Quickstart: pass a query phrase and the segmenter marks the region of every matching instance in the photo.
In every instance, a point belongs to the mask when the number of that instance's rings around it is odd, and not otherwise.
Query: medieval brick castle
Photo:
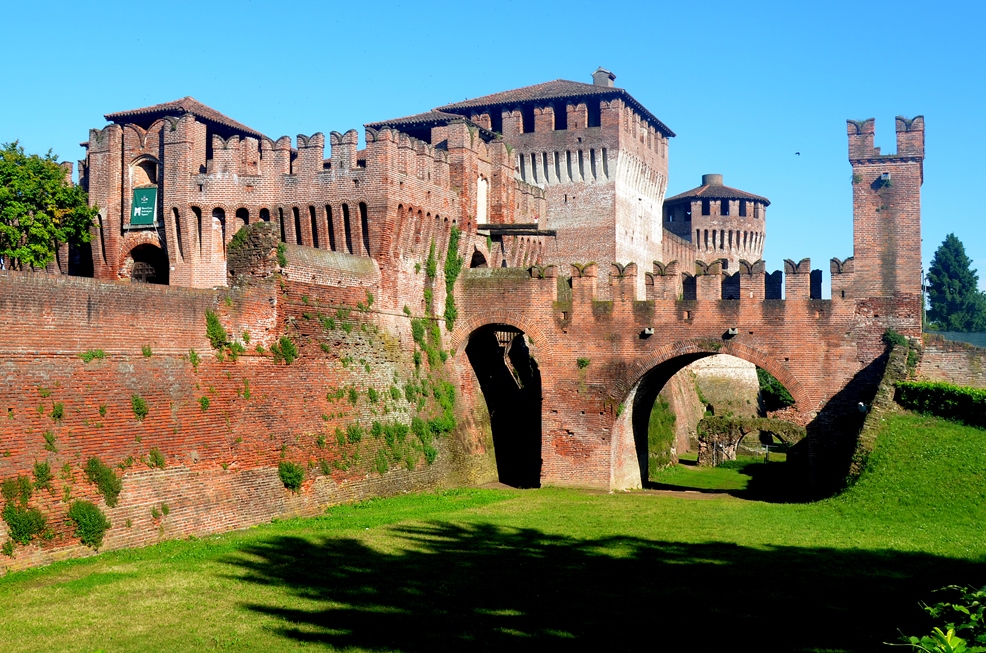
[[[90,552],[77,539],[60,497],[84,498],[100,505],[113,525],[104,542],[109,549],[242,527],[281,516],[322,513],[326,504],[419,489],[501,480],[518,486],[561,485],[616,489],[640,487],[648,477],[647,424],[656,397],[686,365],[724,353],[771,372],[796,400],[786,416],[808,428],[787,459],[813,489],[832,489],[844,478],[864,419],[857,406],[872,402],[889,356],[882,338],[889,327],[915,340],[921,336],[920,201],[924,154],[924,118],[896,119],[897,153],[885,155],[873,146],[874,120],[847,122],[855,230],[851,257],[831,259],[831,299],[822,299],[821,275],[806,258],[769,273],[762,259],[768,199],[724,185],[722,175],[706,175],[695,189],[665,200],[671,130],[599,68],[590,84],[558,80],[365,125],[365,149],[354,130],[325,135],[271,138],[189,98],[105,116],[110,124],[90,132],[78,177],[100,212],[90,245],[64,244],[50,274],[0,270],[0,404],[7,412],[0,424],[0,478],[28,475],[39,460],[60,471],[50,493],[36,493],[31,503],[47,515],[53,538],[18,547],[1,565],[17,568]],[[986,356],[928,345],[914,373],[927,378],[981,379]],[[115,469],[124,490],[110,507],[82,470],[93,456]],[[306,470],[298,492],[286,489],[277,472],[285,460]],[[164,501],[172,508],[165,519],[150,509]]]
[[[252,221],[274,222],[284,242],[371,258],[397,269],[434,243],[440,251],[453,225],[467,233],[470,267],[511,267],[578,262],[676,262],[689,275],[696,259],[737,271],[740,260],[756,262],[762,253],[767,199],[722,185],[722,175],[705,175],[702,186],[665,201],[671,130],[623,89],[614,86],[615,74],[599,68],[591,84],[558,80],[444,106],[421,114],[366,124],[366,148],[358,151],[356,131],[329,134],[330,157],[325,158],[325,135],[270,138],[190,98],[106,115],[110,125],[90,132],[86,159],[80,163],[80,179],[101,211],[91,250],[79,256],[98,279],[131,279],[193,287],[216,287],[227,283],[226,249],[235,232]],[[137,198],[151,197],[142,190],[152,189],[154,205],[141,211]]]

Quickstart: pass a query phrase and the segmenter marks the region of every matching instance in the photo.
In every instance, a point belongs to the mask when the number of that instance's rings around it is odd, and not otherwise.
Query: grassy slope
[[[576,640],[579,648],[625,649],[642,639],[658,650],[691,641],[698,650],[723,649],[757,640],[765,650],[817,651],[882,650],[899,627],[916,634],[922,625],[916,602],[945,583],[986,583],[986,483],[986,432],[919,416],[901,415],[889,418],[867,470],[854,488],[841,496],[811,505],[759,503],[724,496],[701,500],[636,493],[607,494],[554,489],[527,491],[462,490],[439,495],[419,495],[333,508],[322,518],[287,521],[198,541],[175,541],[136,551],[123,551],[0,578],[0,639],[6,651],[292,650],[309,647],[360,650],[447,650],[539,649]]]

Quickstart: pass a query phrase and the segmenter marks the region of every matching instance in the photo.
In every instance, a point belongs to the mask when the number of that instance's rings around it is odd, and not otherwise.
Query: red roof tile
[[[688,199],[713,199],[717,200],[728,199],[743,199],[761,202],[768,207],[770,203],[767,198],[749,193],[744,191],[722,185],[711,184],[707,184],[665,199],[665,203]]]
[[[132,119],[154,119],[168,115],[180,115],[189,113],[202,120],[226,127],[234,131],[259,138],[264,136],[262,133],[242,124],[188,96],[178,100],[131,110],[105,114],[105,120],[116,123],[136,122]]]

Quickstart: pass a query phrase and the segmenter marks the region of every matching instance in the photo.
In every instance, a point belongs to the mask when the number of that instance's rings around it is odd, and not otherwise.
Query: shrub
[[[91,349],[86,351],[79,354],[79,357],[86,363],[99,359],[104,359],[106,356],[105,352],[101,349]]]
[[[298,353],[296,345],[291,340],[288,336],[282,336],[277,343],[270,345],[270,351],[272,352],[275,362],[284,362],[289,365],[298,357]]]
[[[885,344],[891,347],[899,345],[908,345],[907,337],[889,328],[883,334],[882,339]]]
[[[64,406],[62,402],[57,402],[53,404],[52,410],[50,414],[51,419],[56,422],[60,422],[64,416]]]
[[[576,362],[579,369],[583,369],[587,368],[590,364],[590,359],[583,357],[579,357]]]
[[[109,507],[115,507],[118,502],[118,497],[122,489],[122,483],[121,479],[117,477],[111,468],[107,466],[97,457],[93,457],[88,460],[84,471],[87,478],[90,482],[96,485]]]
[[[51,484],[53,477],[49,463],[46,461],[41,462],[35,462],[34,465],[33,474],[35,479],[34,484],[34,489],[48,489],[49,491],[52,489]]]
[[[367,391],[368,396],[370,403],[376,403],[379,399],[379,394],[376,389],[371,387]]]
[[[346,433],[346,441],[351,444],[359,443],[363,437],[363,430],[359,423],[353,423],[348,425]]]
[[[46,520],[44,516],[39,510],[31,508],[9,501],[2,512],[3,519],[7,524],[10,539],[21,544],[28,544],[33,538],[44,530],[46,525]]]
[[[199,404],[203,412],[208,410],[211,402],[208,396],[202,396],[199,400]]]
[[[315,445],[320,449],[324,449],[327,444],[325,434],[319,433],[315,440]]]
[[[76,526],[75,534],[84,545],[97,549],[101,546],[105,532],[111,525],[101,510],[95,505],[90,502],[82,500],[77,500],[72,503],[67,515],[75,522]]]
[[[17,502],[25,507],[30,498],[32,493],[32,485],[28,477],[24,476],[12,477],[4,480],[0,486],[0,492],[7,504]]]
[[[170,508],[168,504],[162,502],[161,507],[161,511],[164,516],[167,516],[170,512]]]
[[[206,334],[212,348],[216,350],[221,350],[225,348],[228,343],[229,337],[217,314],[211,310],[206,309]]]
[[[277,248],[276,255],[279,267],[287,267],[288,261],[286,255],[286,246],[283,242],[279,242]]]
[[[430,244],[429,252],[425,267],[426,275],[427,277],[432,279],[436,277],[437,271],[437,261],[435,249],[435,243],[433,239]]]
[[[380,475],[384,475],[389,470],[389,463],[385,450],[381,449],[376,452],[374,463],[374,468]]]
[[[200,361],[200,357],[194,349],[189,349],[188,359],[193,367],[193,369],[197,370]]]
[[[234,341],[229,345],[228,350],[229,357],[232,361],[236,361],[241,354],[245,353],[246,350],[243,344]]]
[[[44,449],[51,452],[57,452],[56,439],[55,434],[49,430],[42,433],[45,441]]]
[[[105,404],[100,404],[98,410],[98,412],[101,417],[105,417],[105,416],[107,412],[107,405]]]
[[[359,395],[355,387],[350,387],[348,390],[348,400],[350,404],[355,406],[358,402]]]
[[[965,423],[971,426],[986,428],[986,389],[962,387],[940,382],[897,382],[896,387],[896,402],[906,408]]]
[[[134,393],[131,398],[131,403],[134,414],[138,421],[142,421],[147,415],[149,411],[146,401],[140,396]]]
[[[152,348],[148,345],[146,344],[141,346],[142,355],[146,358],[150,358],[152,355]]]
[[[305,469],[301,466],[289,461],[281,461],[278,468],[279,477],[286,488],[293,491],[299,491],[305,476]]]
[[[390,396],[393,401],[397,401],[401,398],[401,394],[400,389],[393,385],[389,386],[389,392]]]
[[[162,469],[165,468],[166,464],[165,458],[161,451],[157,448],[153,448],[149,451],[148,460],[150,466]]]

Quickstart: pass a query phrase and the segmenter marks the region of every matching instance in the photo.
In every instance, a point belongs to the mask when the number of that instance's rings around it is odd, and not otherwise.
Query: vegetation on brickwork
[[[54,260],[57,246],[62,243],[89,243],[99,207],[89,206],[87,194],[83,188],[67,182],[65,171],[50,152],[42,156],[34,154],[28,155],[18,142],[0,144],[0,257],[6,270],[42,269]]]
[[[39,394],[42,398],[46,398],[50,397],[52,393],[50,389],[42,386],[38,386],[38,390]]]
[[[151,358],[153,353],[150,345],[144,344],[141,348],[142,355],[146,358]]]
[[[767,371],[761,368],[757,367],[757,374],[762,402],[766,411],[775,411],[793,405],[795,401],[783,384]],[[702,403],[709,403],[702,398]]]
[[[133,413],[138,421],[143,421],[149,412],[148,406],[145,400],[138,394],[133,394],[131,397],[131,405]]]
[[[367,391],[368,398],[371,403],[377,403],[379,399],[379,393],[375,388],[371,387]]]
[[[362,427],[359,423],[354,422],[348,425],[346,431],[346,441],[350,444],[355,444],[362,441],[364,434]]]
[[[305,477],[305,469],[301,466],[289,461],[284,460],[279,463],[278,470],[279,477],[285,488],[297,492],[301,487]]]
[[[590,365],[590,358],[580,357],[576,359],[577,366],[580,370],[585,369]]]
[[[81,543],[94,549],[98,549],[102,545],[105,533],[112,525],[99,507],[90,502],[82,500],[73,501],[68,512],[68,516],[75,524],[75,535],[80,539]]]
[[[289,366],[298,356],[298,351],[296,346],[292,340],[287,336],[281,336],[278,341],[270,346],[270,350],[273,355],[274,363],[283,362]]]
[[[805,437],[806,431],[805,427],[786,421],[772,418],[721,416],[711,416],[707,415],[700,420],[696,428],[697,435],[700,439],[726,437],[736,441],[742,436],[758,430],[762,435],[775,436],[786,443],[796,443]]]
[[[153,468],[163,469],[166,465],[166,461],[164,456],[158,448],[151,448],[148,454],[148,465]]]
[[[30,508],[24,505],[13,502],[8,502],[0,514],[7,525],[8,535],[11,541],[24,545],[29,544],[32,539],[42,533],[46,529],[47,521],[42,512],[35,508]]]
[[[220,319],[214,311],[207,309],[205,313],[206,317],[206,334],[211,346],[214,350],[221,351],[228,345],[229,340],[229,336]]]
[[[64,406],[61,402],[57,402],[53,404],[52,409],[50,415],[51,419],[56,422],[60,422],[64,416]]]
[[[46,460],[39,462],[35,462],[33,467],[34,485],[34,489],[46,489],[50,491],[52,490],[51,482],[53,479],[53,475],[49,464]]]
[[[55,434],[52,431],[48,430],[43,433],[43,437],[45,441],[44,449],[50,452],[57,453],[57,442]]]
[[[656,400],[651,410],[648,425],[648,469],[650,473],[667,466],[675,462],[674,450],[676,445],[676,435],[675,431],[676,417],[665,398],[659,395]]]
[[[986,429],[986,389],[957,386],[942,382],[907,381],[896,383],[895,400],[905,408]]]
[[[197,370],[199,364],[201,359],[200,357],[194,349],[190,349],[188,355],[188,360],[193,365],[193,369]]]
[[[434,240],[432,240],[429,247],[429,253],[425,265],[426,276],[430,279],[434,279],[437,274],[437,269],[436,246]]]
[[[277,261],[279,266],[283,268],[288,266],[288,260],[286,254],[286,246],[283,242],[279,242],[277,246],[276,255]]]
[[[885,344],[890,347],[899,346],[908,346],[908,341],[907,337],[892,329],[886,329],[881,338],[884,343]]]
[[[122,490],[122,482],[120,478],[116,476],[112,468],[106,465],[97,457],[90,457],[84,469],[84,472],[89,482],[95,485],[104,498],[108,507],[116,507],[119,495]]]
[[[366,302],[361,301],[357,302],[357,310],[364,312],[368,311],[372,306],[374,302],[374,298],[373,293],[366,289]]]
[[[106,356],[105,352],[101,349],[90,349],[86,351],[79,354],[79,356],[85,363],[89,363],[93,360],[100,360],[105,358]]]
[[[228,251],[236,250],[247,244],[248,240],[248,228],[245,226],[235,232],[231,238],[227,248]]]
[[[458,252],[461,231],[456,227],[451,227],[447,252],[444,267],[444,272],[446,292],[445,312],[444,314],[447,330],[451,332],[458,314],[454,298],[454,285],[462,269],[463,259]]]
[[[932,328],[946,331],[975,332],[986,331],[986,294],[978,290],[978,275],[976,270],[971,267],[972,261],[966,254],[963,244],[955,235],[950,233],[936,251],[929,267],[927,275],[927,290],[930,307],[927,316]]]

